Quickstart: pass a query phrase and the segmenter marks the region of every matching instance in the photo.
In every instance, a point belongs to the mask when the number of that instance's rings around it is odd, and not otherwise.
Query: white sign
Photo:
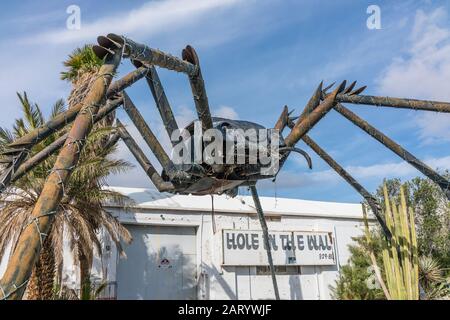
[[[269,244],[271,249],[274,265],[335,265],[334,239],[331,232],[327,232],[319,231],[315,232],[301,231],[269,231]],[[264,243],[262,231],[240,230],[223,230],[223,265],[237,265],[253,266],[268,265],[268,261]]]

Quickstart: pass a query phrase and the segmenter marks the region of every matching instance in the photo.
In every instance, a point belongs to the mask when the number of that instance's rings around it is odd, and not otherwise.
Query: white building
[[[103,268],[97,263],[94,273],[101,274],[102,268],[109,282],[116,284],[117,299],[274,299],[273,286],[268,268],[266,253],[262,246],[261,229],[251,197],[236,197],[214,196],[214,214],[212,214],[212,200],[210,196],[186,196],[163,194],[153,190],[122,188],[116,188],[122,193],[129,196],[135,203],[131,209],[108,207],[131,232],[134,240],[130,246],[126,247],[127,259],[119,259],[113,246],[106,245],[112,249],[104,257]],[[352,204],[260,197],[270,233],[275,239],[274,262],[276,266],[278,287],[282,299],[331,299],[329,285],[334,285],[340,265],[346,264],[349,256],[348,246],[352,241],[352,237],[360,235],[363,231],[362,210],[360,204]],[[316,250],[308,251],[307,240],[311,239],[310,245],[314,248],[314,236],[319,246],[320,235],[326,235],[323,240],[333,239]],[[303,253],[299,248],[298,239],[304,239]],[[286,246],[294,238],[294,248]]]
[[[231,198],[224,196],[214,196],[214,214],[212,214],[212,200],[210,196],[187,196],[163,194],[153,190],[130,188],[113,188],[134,200],[134,204],[128,208],[107,205],[106,209],[115,215],[126,226],[133,236],[132,244],[124,247],[128,258],[119,258],[114,245],[107,237],[103,239],[103,257],[95,260],[92,277],[106,280],[109,284],[105,297],[123,299],[274,299],[274,292],[266,255],[263,245],[260,224],[250,196]],[[363,234],[362,208],[360,204],[337,203],[266,197],[260,197],[269,229],[274,242],[272,249],[281,299],[331,299],[330,286],[334,285],[340,266],[346,264],[349,257],[348,245],[352,242],[351,238]],[[63,280],[69,285],[77,287],[77,272],[68,255],[64,263]],[[4,261],[0,266],[0,275],[5,265]]]

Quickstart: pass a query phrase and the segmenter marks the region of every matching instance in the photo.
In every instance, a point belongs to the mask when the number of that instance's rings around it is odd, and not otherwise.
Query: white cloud
[[[284,188],[289,189],[294,188],[319,186],[325,184],[329,186],[344,182],[340,176],[331,169],[319,171],[304,171],[302,172],[290,170],[284,170],[277,176],[277,188],[283,189]],[[402,162],[395,162],[365,166],[348,166],[344,169],[349,172],[355,179],[366,182],[372,180],[378,180],[379,183],[385,178],[393,177],[408,178],[419,175],[421,173],[403,160]],[[450,170],[450,156],[445,157],[426,159],[424,162],[432,168],[442,170]],[[265,189],[273,188],[273,185],[270,181],[266,180],[261,183],[261,187]]]
[[[239,115],[238,114],[235,110],[234,108],[227,106],[222,106],[213,112],[213,116],[225,118],[235,120],[239,119]]]
[[[398,57],[383,71],[378,81],[379,90],[381,94],[386,95],[411,97],[434,100],[450,101],[450,92],[448,88],[450,81],[450,30],[446,25],[448,18],[448,14],[443,8],[439,8],[429,13],[417,10],[409,41],[409,46],[404,56]],[[424,143],[450,141],[450,114],[420,113],[414,117],[419,130],[419,135]]]
[[[19,116],[18,100],[14,92],[26,90],[32,100],[38,102],[45,111],[49,111],[53,102],[62,97],[66,97],[69,92],[70,86],[59,79],[59,72],[63,69],[62,62],[76,46],[89,42],[94,42],[97,35],[113,32],[128,35],[132,35],[144,42],[149,36],[157,40],[158,46],[181,48],[179,44],[174,45],[173,41],[179,41],[185,44],[187,31],[190,39],[199,39],[195,45],[216,45],[235,37],[237,31],[246,20],[242,18],[237,18],[236,10],[226,10],[230,8],[236,9],[237,5],[246,6],[251,9],[253,1],[244,2],[240,0],[170,0],[166,1],[150,1],[133,9],[123,10],[120,14],[116,12],[105,14],[100,12],[95,20],[88,22],[82,21],[82,30],[67,30],[62,22],[59,28],[44,31],[45,25],[39,21],[55,17],[60,10],[49,13],[36,14],[28,31],[13,37],[4,37],[0,47],[0,84],[0,99],[3,104],[3,109],[9,117],[0,117],[0,126],[10,126],[12,118]],[[222,23],[217,27],[215,21],[226,21],[227,24]],[[180,125],[186,124],[182,113]],[[30,20],[30,16],[20,16],[21,19]],[[243,10],[249,14],[254,14],[252,10]],[[194,117],[189,117],[190,122]]]
[[[146,3],[138,8],[122,13],[104,17],[90,23],[82,23],[81,30],[66,30],[62,25],[61,29],[47,31],[36,37],[25,39],[29,42],[62,43],[78,42],[87,40],[91,40],[101,34],[116,32],[120,34],[147,35],[167,33],[168,29],[173,30],[188,25],[198,23],[197,19],[199,15],[203,15],[211,11],[226,8],[237,4],[241,0],[170,0],[166,1],[153,1]]]
[[[402,161],[400,162],[394,162],[382,164],[378,164],[367,166],[350,166],[346,167],[347,171],[356,178],[361,180],[375,178],[381,179],[385,177],[406,177],[415,176],[420,174],[420,172],[406,162]],[[435,158],[429,158],[422,161],[432,168],[438,170],[443,170],[450,169],[450,155],[445,157]]]
[[[182,128],[186,127],[189,124],[196,119],[197,119],[197,115],[196,115],[194,106],[190,107],[188,107],[184,105],[180,106],[175,114],[175,117],[179,127]]]

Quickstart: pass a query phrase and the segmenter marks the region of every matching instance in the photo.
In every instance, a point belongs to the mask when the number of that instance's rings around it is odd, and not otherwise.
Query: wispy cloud
[[[414,96],[419,98],[450,101],[450,92],[448,88],[450,81],[450,29],[448,25],[448,14],[444,8],[439,8],[427,13],[419,9],[416,14],[409,41],[409,48],[403,55],[396,58],[391,63],[383,72],[378,81],[379,91],[383,94],[397,96]],[[423,142],[428,143],[450,141],[450,114],[421,113],[414,118],[420,131],[419,134]]]
[[[408,178],[419,175],[418,171],[406,162],[390,162],[390,163],[370,165],[368,166],[348,166],[344,168],[354,177],[360,181],[366,181],[376,180],[377,183],[381,183],[382,179],[391,177]],[[339,175],[331,169],[321,171],[303,172],[288,170],[282,171],[277,178],[277,188],[284,189],[289,189],[305,187],[316,187],[322,185],[335,185],[343,181]],[[445,170],[450,170],[450,156],[426,159],[424,162],[434,169]],[[260,187],[267,189],[273,188],[271,181],[263,181]]]
[[[148,35],[163,33],[167,33],[168,29],[172,30],[176,29],[197,23],[197,19],[199,15],[203,15],[211,11],[224,9],[238,4],[242,0],[169,0],[167,1],[153,1],[146,3],[140,7],[123,13],[119,13],[100,18],[94,22],[82,23],[81,30],[68,30],[61,27],[60,29],[47,31],[35,37],[24,39],[29,42],[40,42],[56,44],[65,43],[70,43],[91,40],[101,34],[106,34],[112,32],[129,35],[130,34],[138,36],[143,34]]]
[[[182,31],[200,33],[203,44],[214,45],[232,37],[229,33],[236,33],[232,27],[229,31],[218,32],[212,27],[207,29],[205,25],[212,25],[211,16],[221,17],[220,21],[233,21],[231,9],[239,5],[251,6],[255,1],[249,1],[244,3],[240,0],[170,0],[166,1],[149,1],[139,7],[125,9],[120,13],[115,11],[105,14],[99,13],[98,18],[89,22],[82,21],[82,30],[68,30],[63,22],[56,28],[45,30],[46,24],[42,22],[61,14],[61,10],[51,11],[33,15],[23,15],[14,18],[17,23],[29,22],[33,24],[33,29],[13,37],[3,37],[0,46],[0,84],[0,99],[6,112],[11,116],[18,116],[17,99],[14,92],[25,90],[29,92],[31,98],[42,106],[44,111],[56,100],[67,95],[69,91],[69,85],[59,80],[59,74],[63,69],[62,62],[75,47],[82,44],[94,42],[98,35],[113,32],[136,36],[137,40],[144,41],[150,36],[158,38],[158,46],[169,46],[178,33]],[[0,120],[0,126],[8,125],[11,121],[3,116]],[[183,37],[182,44],[187,43],[186,39],[198,38],[191,35]],[[235,28],[239,28],[240,23],[235,21]],[[208,41],[214,37],[214,42]],[[183,113],[180,120],[183,122]],[[83,7],[81,7],[83,20]]]
[[[220,106],[214,113],[213,111],[213,116],[236,120],[239,119],[239,116],[236,110],[233,108],[229,106]]]

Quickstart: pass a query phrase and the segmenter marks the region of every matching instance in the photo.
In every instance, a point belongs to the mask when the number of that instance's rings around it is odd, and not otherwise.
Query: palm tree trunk
[[[32,300],[49,300],[53,298],[53,293],[55,274],[55,259],[53,249],[51,243],[51,238],[49,237],[44,243],[41,253],[37,262],[33,270],[29,283],[27,287],[27,299]]]
[[[80,297],[82,300],[86,300],[89,295],[91,290],[90,275],[91,266],[86,256],[82,253],[80,253],[79,258],[80,283]]]

